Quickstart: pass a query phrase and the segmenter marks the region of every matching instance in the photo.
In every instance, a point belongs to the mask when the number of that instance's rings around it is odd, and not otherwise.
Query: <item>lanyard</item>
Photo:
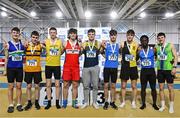
[[[149,46],[148,45],[147,52],[144,51],[144,48],[143,51],[143,52],[146,58],[148,57],[149,50]]]
[[[127,43],[129,42],[126,42],[127,47],[130,53],[131,53],[131,47],[128,47],[131,45]]]
[[[69,39],[69,42],[73,50],[75,49],[75,46],[77,42],[76,40],[72,43]]]
[[[32,43],[30,44],[31,48],[31,54],[35,54],[34,53],[36,49],[36,44],[33,50],[33,45],[32,47],[33,44]]]
[[[93,49],[95,44],[95,41],[93,41],[93,45],[91,46],[90,47],[90,42],[88,40],[88,46],[91,52],[92,52]]]
[[[160,50],[161,54],[163,54],[167,45],[167,44],[166,42],[162,51],[162,47],[161,45]]]
[[[21,48],[20,42],[18,42],[19,48],[18,50],[18,48],[15,43],[16,42],[12,41],[11,42],[17,51],[20,50]]]
[[[113,44],[111,42],[110,44],[113,55],[115,52],[115,51],[117,43]],[[114,48],[113,47],[114,44]]]

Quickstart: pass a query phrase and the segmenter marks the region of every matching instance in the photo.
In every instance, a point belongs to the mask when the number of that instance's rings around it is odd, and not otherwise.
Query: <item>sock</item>
[[[28,104],[32,104],[30,99],[29,101],[28,99]]]
[[[51,100],[48,100],[48,105],[51,105]]]
[[[56,105],[59,105],[59,100],[56,100]]]
[[[38,104],[39,102],[39,100],[37,98],[35,101],[35,104]]]
[[[59,100],[56,100],[56,107],[57,109],[61,108],[59,104]]]
[[[174,102],[172,101],[170,101],[170,107],[173,107],[174,106]]]
[[[63,107],[66,108],[67,106],[67,100],[63,100]]]
[[[165,107],[165,101],[163,99],[161,102],[161,107]]]
[[[72,106],[76,106],[76,100],[72,100]]]
[[[10,104],[9,107],[14,107],[14,105],[12,104]]]
[[[132,101],[132,104],[135,105],[137,103],[134,101]]]

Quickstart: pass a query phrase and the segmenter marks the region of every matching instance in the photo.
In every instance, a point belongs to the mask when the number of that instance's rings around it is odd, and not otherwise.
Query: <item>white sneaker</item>
[[[174,108],[172,107],[169,108],[169,113],[174,113]]]
[[[81,109],[83,109],[87,107],[88,105],[89,104],[85,103],[81,106]]]
[[[122,102],[119,106],[119,108],[124,108],[125,106],[125,102]]]
[[[135,103],[134,101],[131,105],[132,108],[135,109],[137,108]]]
[[[93,103],[93,107],[96,109],[99,109],[99,105],[97,103]]]
[[[161,112],[163,112],[165,109],[165,107],[162,107],[158,110]]]

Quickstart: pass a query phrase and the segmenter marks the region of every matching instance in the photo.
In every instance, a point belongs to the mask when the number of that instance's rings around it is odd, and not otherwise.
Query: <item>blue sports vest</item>
[[[140,49],[139,55],[141,62],[141,68],[154,68],[154,60],[155,62],[154,54],[154,50],[153,49],[149,47],[149,51],[147,55],[147,58],[145,55],[142,48],[141,51]],[[146,51],[145,53],[147,53]]]
[[[10,68],[23,68],[23,59],[24,51],[24,47],[21,42],[20,40],[18,44],[15,44],[11,41],[9,41],[8,44],[9,44],[8,55],[8,60],[7,67]]]
[[[105,58],[106,58],[104,67],[107,68],[118,68],[118,62],[119,48],[119,44],[117,43],[112,45],[112,48],[111,45],[109,42],[106,44],[105,54]],[[114,54],[113,52],[114,49]]]

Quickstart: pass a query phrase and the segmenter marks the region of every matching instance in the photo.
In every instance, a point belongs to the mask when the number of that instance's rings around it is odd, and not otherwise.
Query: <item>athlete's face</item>
[[[39,41],[39,36],[33,35],[31,36],[31,40],[33,44],[37,44]]]
[[[134,35],[135,34],[130,33],[126,35],[127,37],[127,41],[129,42],[133,41]]]
[[[88,35],[89,40],[92,41],[95,39],[95,32],[89,32]]]
[[[72,31],[69,35],[70,39],[75,40],[76,40],[77,34],[73,32]]]
[[[142,47],[147,47],[148,45],[148,39],[144,37],[144,38],[141,39],[141,43]]]
[[[113,34],[114,35],[110,35],[110,40],[113,42],[115,42],[117,37],[117,35]]]
[[[18,40],[20,36],[20,32],[12,30],[11,33],[11,35],[12,39],[17,40]]]
[[[55,39],[57,36],[57,31],[55,30],[50,30],[49,32],[51,39]]]
[[[163,44],[165,41],[165,37],[163,36],[158,36],[157,39],[159,43],[159,44]]]

